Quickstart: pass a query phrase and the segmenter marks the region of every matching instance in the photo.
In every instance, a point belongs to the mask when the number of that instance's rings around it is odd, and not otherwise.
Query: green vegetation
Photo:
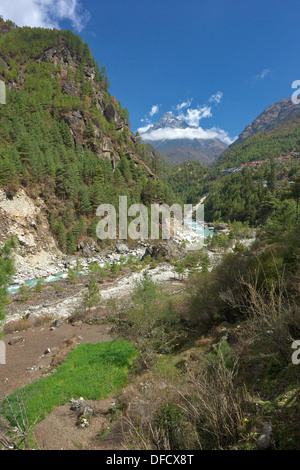
[[[87,44],[71,32],[26,27],[13,29],[0,37],[1,57],[5,60],[0,65],[0,77],[7,85],[15,84],[7,89],[7,104],[0,109],[0,185],[9,193],[13,194],[22,185],[30,195],[42,197],[48,206],[50,226],[57,238],[61,249],[70,254],[75,253],[80,238],[85,235],[97,239],[95,230],[99,219],[95,216],[96,208],[103,203],[110,203],[117,207],[121,195],[128,196],[128,205],[135,203],[167,202],[172,200],[172,192],[160,181],[151,179],[143,162],[150,163],[143,146],[131,138],[127,123],[128,113],[107,91],[109,84],[104,66],[101,70],[93,58]],[[115,169],[112,158],[103,158],[103,147],[105,137],[111,142],[111,153],[119,157]],[[71,57],[67,72],[60,60],[66,54]],[[80,117],[71,132],[72,111]],[[100,111],[95,94],[101,97],[106,112]],[[113,115],[122,120],[122,129],[117,131]],[[85,75],[87,67],[96,75],[93,81]],[[51,48],[55,48],[55,61],[51,55]],[[135,154],[137,162],[128,155]],[[85,115],[90,118],[85,125]]]
[[[286,123],[284,125],[280,125],[270,132],[266,133],[261,132],[249,138],[244,142],[231,148],[225,152],[217,163],[217,168],[225,168],[236,167],[243,163],[271,158],[279,157],[281,155],[288,154],[293,151],[300,152],[300,146],[299,142],[300,134],[300,127],[299,123],[294,125],[285,131]]]
[[[19,290],[19,294],[20,302],[24,303],[28,302],[28,301],[31,297],[32,296],[32,292],[30,288],[26,283],[22,284]]]
[[[204,191],[204,180],[209,177],[207,168],[198,162],[191,162],[193,161],[183,163],[171,168],[164,166],[164,171],[162,176],[175,194],[177,203],[192,204],[197,204],[199,201]]]
[[[0,249],[0,333],[1,333],[5,317],[6,312],[5,308],[8,301],[8,295],[7,288],[14,273],[14,261],[12,255],[12,249],[16,247],[16,243],[14,239],[10,238]]]
[[[167,301],[162,295],[161,289],[154,283],[149,273],[145,273],[143,279],[137,282],[132,295],[132,307],[123,311],[118,318],[118,324],[120,321],[120,333],[124,338],[134,342],[138,349],[139,353],[136,363],[136,370],[142,370],[152,365],[155,355],[160,352],[170,352],[179,339],[178,331],[174,331],[174,326],[178,324],[178,316],[173,308],[172,303]],[[123,320],[127,320],[125,324]]]
[[[14,410],[17,411],[18,405],[16,397],[20,394],[30,397],[26,407],[28,419],[30,424],[37,420],[41,420],[57,406],[67,403],[72,397],[77,398],[82,396],[86,399],[96,400],[108,397],[126,385],[129,370],[133,359],[137,353],[134,347],[129,343],[123,340],[96,344],[82,344],[71,352],[66,362],[62,365],[49,377],[43,378],[29,385],[9,396],[8,398]],[[17,425],[4,401],[1,406],[2,414],[10,421],[12,426]]]
[[[298,367],[291,362],[291,344],[300,336],[299,307],[299,295],[300,243],[296,226],[289,234],[274,242],[262,233],[253,250],[246,250],[239,246],[235,253],[225,256],[220,264],[211,271],[196,272],[185,281],[185,291],[170,298],[167,293],[160,291],[148,278],[139,285],[132,299],[132,309],[126,309],[118,320],[126,319],[126,326],[121,324],[121,333],[135,343],[143,359],[134,370],[138,373],[144,373],[152,387],[143,393],[143,409],[128,418],[129,428],[125,433],[126,448],[163,450],[188,449],[258,449],[257,440],[261,432],[263,423],[272,422],[273,432],[269,447],[275,449],[299,449],[300,428],[297,418],[299,411],[299,380]],[[196,256],[190,254],[179,265],[193,268],[196,264]],[[235,223],[230,227],[236,234],[247,233],[247,225]],[[133,399],[125,394],[119,397],[120,408]],[[205,256],[202,252],[198,259],[200,265]],[[131,394],[139,394],[137,384],[134,392],[131,387]],[[160,336],[155,332],[159,326]],[[169,323],[170,313],[173,321]],[[138,382],[144,379],[137,377]]]

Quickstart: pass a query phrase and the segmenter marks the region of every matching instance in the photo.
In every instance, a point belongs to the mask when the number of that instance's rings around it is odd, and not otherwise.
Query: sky
[[[87,42],[100,66],[105,65],[111,85],[110,92],[129,110],[131,127],[134,132],[145,129],[160,119],[163,114],[170,111],[180,118],[198,129],[198,135],[207,138],[213,134],[229,144],[267,107],[280,99],[292,96],[292,83],[300,78],[299,48],[300,44],[300,0],[150,0],[105,0],[0,0],[0,15],[21,25],[64,28],[71,29]]]

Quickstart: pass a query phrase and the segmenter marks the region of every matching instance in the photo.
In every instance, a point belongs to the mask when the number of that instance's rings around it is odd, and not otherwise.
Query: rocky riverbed
[[[190,227],[172,239],[167,241],[152,243],[138,241],[135,247],[130,247],[125,243],[117,242],[116,245],[101,252],[93,240],[87,240],[78,246],[78,252],[76,256],[68,256],[57,250],[48,252],[43,248],[26,256],[19,251],[16,255],[16,272],[10,288],[11,294],[15,294],[20,286],[26,282],[31,288],[39,278],[45,280],[48,287],[53,280],[60,285],[60,294],[53,288],[34,296],[35,300],[28,305],[20,303],[15,295],[10,296],[12,301],[8,307],[7,322],[24,318],[31,318],[44,315],[53,318],[65,318],[70,316],[75,307],[80,301],[86,289],[87,276],[91,263],[95,263],[101,266],[115,262],[117,263],[122,259],[131,257],[141,259],[148,255],[155,259],[159,255],[165,262],[152,269],[146,268],[139,272],[132,272],[128,270],[116,279],[102,282],[99,287],[103,301],[111,299],[121,299],[132,291],[137,281],[143,277],[145,271],[149,270],[155,282],[166,282],[175,279],[174,268],[168,261],[172,258],[182,258],[194,247],[199,250],[199,239],[210,259],[211,269],[221,261],[225,253],[233,252],[237,240],[230,240],[230,246],[224,250],[207,247],[205,236],[221,233],[228,235],[230,231],[228,224],[223,223],[215,224],[205,222],[199,227]],[[81,274],[78,278],[78,282],[75,287],[66,279],[70,268],[77,268],[79,262]],[[238,239],[242,244],[249,249],[255,240],[255,232],[252,238]],[[204,202],[206,195],[199,204]]]

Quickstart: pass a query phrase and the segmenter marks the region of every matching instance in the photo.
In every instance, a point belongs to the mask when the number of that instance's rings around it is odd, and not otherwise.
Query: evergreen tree
[[[14,273],[14,260],[12,255],[12,251],[16,246],[16,241],[12,238],[7,240],[4,245],[0,249],[0,331],[2,330],[3,322],[5,318],[5,308],[8,301],[8,293],[7,288],[12,277]]]

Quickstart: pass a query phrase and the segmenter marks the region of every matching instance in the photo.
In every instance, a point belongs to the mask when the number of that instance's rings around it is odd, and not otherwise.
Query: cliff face
[[[71,96],[80,97],[81,93],[80,84],[75,82],[73,78],[80,64],[80,58],[70,52],[67,42],[57,47],[52,47],[43,53],[41,57],[36,61],[40,63],[50,62],[59,69],[59,80],[64,94]],[[94,66],[84,66],[84,83],[90,85],[91,89],[89,93],[88,101],[93,100],[97,108],[108,122],[113,121],[117,132],[121,132],[124,128],[128,129],[128,124],[126,119],[122,118],[112,102],[107,103],[104,99],[106,92],[95,80],[96,72]],[[85,136],[85,132],[88,124],[92,117],[90,110],[71,110],[63,109],[61,114],[69,127],[75,144],[83,146],[88,140]],[[88,145],[98,156],[103,158],[108,157],[114,162],[119,159],[119,152],[115,148],[109,135],[104,136],[95,122],[94,134],[95,134],[93,141],[89,141]],[[101,138],[101,146],[96,146],[96,140]]]
[[[13,235],[17,241],[18,245],[15,254],[16,274],[28,271],[28,278],[51,273],[53,265],[58,261],[62,259],[62,254],[51,231],[47,217],[47,209],[44,202],[41,198],[31,199],[22,188],[13,196],[8,196],[4,190],[0,188],[0,245]]]

